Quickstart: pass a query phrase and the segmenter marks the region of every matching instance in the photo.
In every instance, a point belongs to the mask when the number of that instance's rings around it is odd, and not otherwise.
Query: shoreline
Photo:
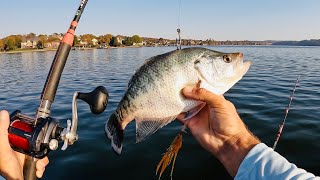
[[[11,54],[22,53],[39,52],[56,51],[58,50],[54,48],[46,48],[44,49],[22,49],[9,51],[5,51],[1,52],[0,50],[0,55],[3,54]],[[119,47],[115,47],[101,48],[102,49],[109,49],[126,48],[133,48],[148,47],[146,46],[121,46]],[[73,50],[80,51],[84,50],[88,50],[99,49],[99,48],[85,48],[81,49],[70,49]],[[74,48],[73,46],[72,48]]]
[[[22,49],[10,51],[0,52],[0,54],[11,54],[20,53],[35,52],[44,52],[51,51],[55,51],[58,49],[49,48],[45,48],[47,49],[23,49],[22,51]]]
[[[21,49],[17,50],[9,51],[0,52],[0,56],[2,54],[11,54],[22,53],[39,52],[56,51],[57,51],[57,49],[51,48],[47,48],[43,49]],[[165,46],[120,46],[118,47],[97,48],[93,48],[75,49],[70,49],[73,50],[79,51],[86,50],[103,49],[109,49],[126,48],[133,48],[150,47],[167,47]],[[218,46],[273,46],[277,47],[281,46],[290,47],[320,47],[318,46],[302,46],[284,45],[215,45]],[[189,47],[193,47],[191,46],[186,46]],[[206,47],[208,46],[204,46],[202,47]],[[72,48],[74,48],[73,46]]]

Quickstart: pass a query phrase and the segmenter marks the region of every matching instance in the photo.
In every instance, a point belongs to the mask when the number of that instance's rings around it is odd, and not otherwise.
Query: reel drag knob
[[[90,107],[92,113],[96,114],[100,114],[101,113],[106,109],[108,101],[109,96],[106,88],[102,86],[99,86],[96,88],[91,92],[89,93],[83,93],[79,92],[77,98],[82,100],[88,103]]]
[[[51,139],[49,143],[49,149],[52,150],[56,150],[57,149],[59,144],[58,140],[54,139]]]

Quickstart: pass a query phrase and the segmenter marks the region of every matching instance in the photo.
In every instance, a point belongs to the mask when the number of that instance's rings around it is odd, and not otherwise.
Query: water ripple
[[[157,48],[147,47],[145,48],[127,48],[80,51],[71,51],[57,93],[55,101],[52,107],[52,115],[63,122],[71,116],[71,109],[72,95],[74,91],[89,92],[97,86],[102,85],[108,89],[110,97],[107,111],[98,116],[90,114],[88,105],[83,102],[78,102],[79,116],[79,140],[66,151],[55,151],[50,154],[50,164],[44,175],[44,179],[95,179],[104,177],[110,179],[155,179],[154,170],[162,154],[181,127],[179,123],[175,122],[170,124],[148,139],[140,143],[135,144],[135,123],[130,123],[126,130],[123,156],[119,157],[114,155],[104,134],[104,125],[107,119],[115,109],[126,89],[128,81],[138,67],[149,57],[173,50],[174,47]],[[299,166],[319,174],[318,168],[320,144],[316,143],[320,137],[319,109],[320,99],[320,62],[320,48],[306,47],[293,47],[219,46],[210,48],[215,50],[227,52],[244,52],[244,58],[253,60],[253,65],[243,79],[224,95],[235,104],[241,117],[248,126],[262,141],[271,146],[273,142],[286,107],[297,76],[301,73],[301,81],[295,95],[283,134],[278,145],[278,152]],[[10,111],[21,109],[25,113],[32,116],[38,107],[41,92],[55,52],[38,52],[34,53],[10,54],[0,54],[0,109],[6,109]],[[230,179],[222,165],[209,154],[203,150],[189,133],[184,138],[184,145],[178,157],[175,172],[176,179]]]

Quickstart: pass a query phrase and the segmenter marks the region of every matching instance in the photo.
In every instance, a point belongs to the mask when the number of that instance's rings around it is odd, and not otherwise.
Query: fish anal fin
[[[179,115],[175,115],[173,116],[172,116],[164,118],[158,118],[146,119],[142,119],[136,118],[136,141],[137,143],[143,140],[153,134],[159,129],[171,122]]]

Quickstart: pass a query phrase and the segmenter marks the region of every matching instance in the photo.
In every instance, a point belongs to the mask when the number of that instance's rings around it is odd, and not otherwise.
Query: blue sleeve
[[[243,179],[263,179],[267,180],[272,179],[315,179],[320,180],[320,177],[316,177],[311,173],[306,172],[305,170],[297,167],[296,165],[289,162],[282,156],[276,152],[271,148],[267,147],[264,143],[260,143],[253,148],[246,156],[242,162],[235,177],[236,180]]]

